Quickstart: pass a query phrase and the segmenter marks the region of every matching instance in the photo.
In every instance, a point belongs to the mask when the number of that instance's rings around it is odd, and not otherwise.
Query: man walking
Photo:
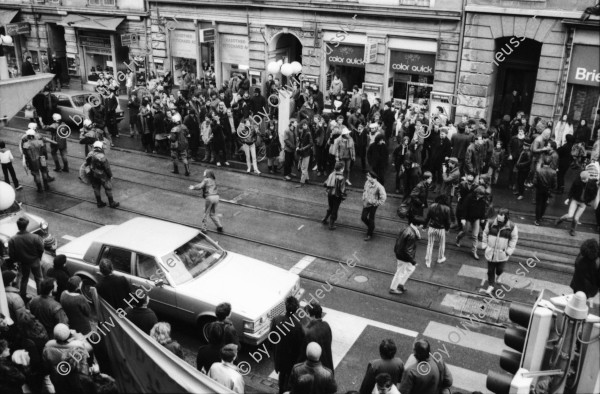
[[[442,194],[437,196],[434,203],[429,207],[424,226],[425,227],[429,226],[428,233],[428,242],[425,260],[427,268],[430,268],[433,249],[436,241],[439,241],[439,249],[437,263],[441,264],[446,261],[445,254],[445,238],[446,233],[450,228],[450,209],[447,203],[447,199],[445,195]]]
[[[406,290],[405,284],[416,268],[417,263],[415,259],[417,244],[417,240],[421,238],[419,230],[416,224],[413,222],[410,216],[408,220],[409,225],[401,230],[395,244],[394,251],[397,261],[397,269],[391,283],[389,293],[398,295],[403,294]]]
[[[63,171],[64,172],[69,172],[67,156],[67,138],[70,133],[70,130],[67,125],[63,122],[60,114],[56,113],[52,115],[53,124],[48,127],[51,133],[51,139],[57,144],[52,144],[51,149],[51,153],[55,166],[54,171],[57,172]],[[60,153],[63,165],[61,169],[58,153]]]
[[[556,170],[552,169],[550,165],[552,158],[548,156],[543,159],[542,167],[537,169],[533,178],[533,185],[536,189],[536,216],[534,225],[539,226],[548,205],[548,200],[551,196],[551,191],[557,189],[557,174]]]
[[[299,164],[301,172],[300,184],[295,187],[301,187],[305,184],[308,184],[309,178],[309,166],[310,158],[313,147],[313,141],[312,136],[310,132],[309,126],[307,121],[304,120],[300,122],[299,129],[299,134],[298,145],[296,149],[300,162]]]
[[[100,208],[104,207],[108,204],[102,201],[101,194],[101,188],[103,186],[111,208],[117,208],[120,204],[114,201],[112,191],[112,181],[113,175],[108,161],[103,150],[103,144],[100,140],[93,143],[93,151],[87,156],[86,161],[87,164],[90,168],[90,180],[97,202],[97,207]]]
[[[367,225],[367,233],[363,241],[368,241],[372,238],[375,227],[375,215],[378,207],[385,203],[387,196],[384,187],[377,181],[377,175],[372,171],[367,172],[367,178],[365,184],[362,198],[363,200],[363,208],[361,216],[361,220]]]
[[[344,176],[346,180],[349,180],[350,175],[350,171],[352,164],[355,160],[355,151],[354,140],[350,136],[350,130],[345,127],[342,130],[342,135],[335,140],[334,145],[334,150],[336,158],[336,162],[342,162],[344,165]]]
[[[27,228],[30,220],[25,217],[20,217],[17,222],[18,233],[11,238],[8,243],[8,250],[11,260],[20,264],[20,293],[23,299],[26,300],[27,288],[27,283],[32,272],[36,283],[37,293],[40,294],[40,287],[43,277],[41,269],[41,258],[44,252],[43,240],[39,235],[27,232]]]
[[[518,239],[518,230],[516,224],[509,220],[509,211],[503,208],[499,208],[497,217],[492,223],[488,222],[483,233],[482,245],[485,250],[485,255],[488,266],[488,287],[485,291],[490,297],[496,283],[500,283],[499,279],[510,256],[514,253]]]
[[[486,203],[484,198],[485,190],[482,186],[478,186],[474,191],[465,198],[464,205],[464,216],[461,220],[463,227],[462,231],[459,232],[456,239],[456,246],[459,247],[461,246],[460,242],[466,233],[466,224],[468,223],[471,231],[472,247],[472,254],[475,259],[480,260],[477,251],[478,236],[480,229],[480,221],[485,219],[486,209]]]
[[[36,132],[29,128],[26,133],[26,139],[23,145],[23,153],[26,167],[31,173],[37,186],[38,193],[43,193],[44,189],[49,191],[49,183],[55,179],[49,176],[47,165],[47,153],[44,141],[36,138]]]

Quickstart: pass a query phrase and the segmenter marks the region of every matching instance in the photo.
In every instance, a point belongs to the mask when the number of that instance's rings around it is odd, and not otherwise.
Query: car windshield
[[[88,94],[84,94],[80,95],[72,96],[72,100],[74,105],[77,107],[83,107],[86,103],[90,95]]]
[[[18,212],[21,211],[21,208],[17,202],[14,202],[10,207],[4,210],[0,210],[0,218],[2,217],[9,216]]]
[[[175,285],[179,285],[199,276],[213,266],[225,255],[225,251],[212,241],[202,234],[198,234],[197,236],[177,249],[162,258],[164,269],[171,277]]]

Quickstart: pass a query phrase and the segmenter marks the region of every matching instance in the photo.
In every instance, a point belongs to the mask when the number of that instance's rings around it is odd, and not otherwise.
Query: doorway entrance
[[[513,119],[518,111],[522,111],[526,114],[530,114],[537,76],[542,43],[533,40],[514,37],[503,37],[496,40],[496,54],[501,52],[502,56],[496,55],[496,59],[504,58],[503,62],[498,62],[496,83],[494,94],[494,102],[492,112],[492,120],[498,119],[508,114]]]
[[[281,60],[285,63],[291,63],[296,61],[302,64],[302,45],[299,39],[294,35],[290,33],[283,33],[273,38],[269,46],[269,62]],[[273,77],[276,78],[280,78],[282,85],[287,84],[287,78],[279,73]]]

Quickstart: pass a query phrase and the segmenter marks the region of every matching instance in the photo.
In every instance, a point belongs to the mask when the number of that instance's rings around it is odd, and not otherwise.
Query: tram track
[[[574,246],[572,242],[557,242],[556,238],[548,242],[535,237],[528,237],[525,233],[521,233],[519,237],[520,247],[515,257],[526,259],[532,257],[523,247],[534,249],[534,253],[540,250],[552,253],[554,257],[561,257],[561,261],[554,262],[543,261],[539,264],[539,268],[561,273],[567,272],[572,273],[574,269],[573,264],[574,258],[578,253],[578,247]],[[239,201],[221,199],[222,204],[246,208],[314,222],[320,222],[320,218],[283,211],[244,203]],[[158,173],[154,171],[113,162],[110,167],[150,174],[154,177],[159,176],[167,177],[171,179],[195,181],[189,178],[177,177]],[[159,185],[145,183],[117,176],[113,178],[115,179],[144,187],[149,187],[168,192],[174,192],[186,195],[195,195],[187,190],[179,191]],[[393,226],[404,226],[407,222],[396,218],[378,214],[377,221],[389,221]],[[364,228],[339,221],[337,225],[341,228],[345,228],[355,232],[364,233]],[[378,236],[394,240],[398,234],[379,228],[377,232]],[[345,207],[340,211],[359,218],[360,211]],[[319,212],[327,210],[327,205],[318,202],[310,201],[311,206],[316,207]],[[282,198],[282,196],[261,191],[260,194],[265,196],[265,200],[272,198]],[[449,250],[466,252],[462,249],[455,246],[451,241],[445,246]],[[307,202],[291,197],[285,197],[290,204]],[[226,186],[231,189],[239,191],[240,196],[247,190],[245,189]],[[83,157],[68,155],[70,159],[84,161]],[[508,263],[517,264],[520,262],[510,259]],[[422,240],[422,244],[427,242]]]
[[[321,278],[302,272],[299,276],[304,280],[308,280],[322,285],[327,284],[340,289],[375,298],[390,301],[420,309],[435,312],[446,316],[457,317],[464,320],[469,320],[473,317],[433,308],[405,299],[398,300],[385,294],[379,294],[372,292],[368,292],[345,285],[338,284],[334,285]],[[329,264],[339,264],[340,260],[329,256],[321,255],[294,248],[274,244],[266,241],[230,233],[219,234],[219,236],[229,237],[237,240],[303,256],[309,255]],[[466,294],[482,300],[489,298],[477,292],[455,286],[413,277],[410,281],[432,288],[427,294],[436,294],[443,290],[451,294]],[[182,223],[163,216],[154,215],[121,206],[117,209],[133,214],[184,225],[199,229],[199,227],[189,223]],[[83,221],[98,226],[105,225],[97,221],[84,218],[65,212],[49,210],[44,207],[33,202],[27,202],[28,205],[76,220]],[[353,268],[369,273],[384,275],[391,278],[396,273],[367,265],[357,263]],[[96,205],[95,201],[71,194],[52,190],[45,192]],[[496,327],[505,327],[504,324],[486,321],[480,323]],[[505,298],[501,302],[522,302],[524,301]],[[36,189],[30,185],[24,185],[25,188]],[[208,230],[209,233],[217,233],[212,230]]]

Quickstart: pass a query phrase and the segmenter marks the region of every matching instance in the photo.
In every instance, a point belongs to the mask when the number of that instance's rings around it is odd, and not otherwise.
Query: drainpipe
[[[149,0],[145,0],[145,4],[147,15],[145,22],[145,28],[144,35],[145,35],[146,51],[148,48],[148,29],[151,28],[151,16],[150,5]],[[146,77],[145,76],[146,83],[148,82],[150,73],[150,65],[152,64],[154,68],[154,66],[152,50],[152,46],[150,42],[150,49],[148,55],[145,59],[145,63]],[[136,83],[137,81],[137,74],[136,76]]]
[[[552,116],[553,124],[557,124],[554,120],[556,113],[558,97],[559,97],[561,88],[561,80],[564,74],[564,69],[566,61],[565,56],[566,49],[570,33],[570,29],[568,29],[565,35],[565,39],[563,45],[563,52],[561,56],[560,69],[563,71],[558,73],[557,82],[557,86],[555,92],[555,96],[553,106],[553,112]],[[575,37],[576,32],[573,28],[573,39],[569,55],[569,59],[571,59],[572,51],[574,46],[573,42]],[[565,95],[563,95],[563,113],[565,112],[564,99],[567,89],[567,82],[565,77]],[[559,116],[558,120],[562,119],[562,112]],[[567,71],[567,77],[568,75],[568,69]]]
[[[462,57],[464,42],[463,43],[465,33],[467,12],[466,11],[467,0],[463,0],[463,16],[461,21],[461,25],[459,41],[459,45],[457,63],[457,67],[454,86],[454,94],[456,98],[456,103],[458,104],[458,88],[460,76],[460,69],[462,61]],[[458,105],[457,106],[454,108],[458,108]],[[456,116],[456,112],[454,115]]]

